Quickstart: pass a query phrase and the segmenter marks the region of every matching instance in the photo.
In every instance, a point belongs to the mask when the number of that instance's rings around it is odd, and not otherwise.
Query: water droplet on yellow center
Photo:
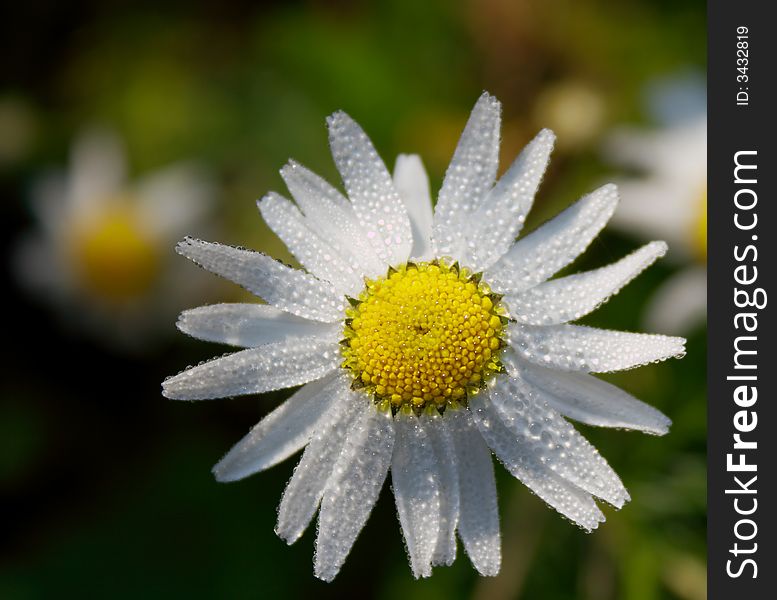
[[[76,274],[81,285],[89,292],[105,300],[116,302],[131,300],[148,291],[157,277],[160,265],[160,258],[156,242],[144,229],[137,214],[128,203],[111,207],[99,214],[90,214],[88,219],[76,224],[70,235],[69,249]]]
[[[449,403],[466,401],[467,395],[475,393],[492,376],[502,368],[499,359],[507,314],[496,295],[467,270],[436,261],[430,263],[408,264],[382,278],[367,281],[365,290],[348,310],[343,343],[344,365],[354,375],[354,387],[360,387],[380,401],[388,400],[395,407],[406,405],[420,409],[425,406],[442,407]]]

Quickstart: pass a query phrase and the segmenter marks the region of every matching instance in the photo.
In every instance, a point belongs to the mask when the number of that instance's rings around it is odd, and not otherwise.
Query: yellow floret
[[[466,402],[467,393],[473,393],[501,368],[497,352],[502,346],[504,311],[498,297],[466,270],[440,262],[406,264],[398,270],[392,269],[386,277],[367,281],[365,290],[353,304],[344,332],[343,352],[345,357],[343,366],[351,370],[358,387],[395,407],[411,407],[418,410],[431,406],[441,407],[453,401]]]

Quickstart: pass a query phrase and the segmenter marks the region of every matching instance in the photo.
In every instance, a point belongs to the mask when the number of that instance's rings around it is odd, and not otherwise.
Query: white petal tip
[[[545,128],[541,129],[537,136],[538,137],[542,137],[550,139],[556,139],[556,135],[554,131],[548,128]]]
[[[163,396],[169,399],[176,399],[173,388],[173,383],[175,383],[170,380],[175,379],[171,377],[165,380],[162,384],[162,392],[161,392]]]
[[[230,458],[228,453],[224,458],[217,463],[211,470],[212,473],[217,482],[222,483],[228,483],[240,480],[246,477],[248,475],[243,474],[238,470],[230,468]]]
[[[501,109],[501,104],[499,100],[494,96],[487,91],[483,91],[476,103],[476,107],[483,105],[486,105],[490,108],[497,109],[497,110]]]
[[[336,576],[339,570],[334,572],[328,571],[322,571],[317,568],[314,568],[314,575],[316,578],[328,583],[332,582]]]
[[[186,393],[185,386],[182,386],[179,375],[178,375],[167,378],[162,384],[162,394],[165,398],[175,400],[192,400],[192,398]]]
[[[276,526],[275,530],[275,534],[283,541],[288,545],[293,545],[301,536],[303,532],[295,532],[287,531],[280,526]]]
[[[651,249],[651,254],[657,257],[663,257],[667,253],[668,249],[668,244],[664,241],[651,241],[647,247]]]
[[[476,569],[481,576],[486,577],[495,577],[499,574],[500,570],[500,563],[495,565],[486,565],[476,566]]]
[[[327,117],[326,122],[329,129],[333,129],[343,125],[353,123],[353,120],[348,114],[341,110],[338,110]]]

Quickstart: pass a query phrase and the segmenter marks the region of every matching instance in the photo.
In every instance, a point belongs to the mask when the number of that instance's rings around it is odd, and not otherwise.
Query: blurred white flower
[[[168,246],[185,231],[190,231],[212,206],[213,187],[208,177],[195,165],[180,163],[158,171],[130,184],[126,180],[126,162],[121,142],[112,132],[91,129],[74,143],[68,171],[42,177],[33,188],[32,207],[40,228],[21,239],[15,259],[16,271],[23,284],[42,299],[57,305],[65,322],[98,334],[104,341],[129,347],[167,330],[163,322],[184,306],[194,283],[202,294],[201,283],[180,275],[180,270],[167,268],[173,255]]]
[[[635,429],[659,435],[667,432],[670,422],[663,414],[589,373],[617,371],[683,354],[683,338],[603,330],[571,324],[606,301],[666,251],[666,243],[654,241],[610,266],[557,279],[549,279],[581,254],[615,211],[619,195],[611,184],[594,191],[538,229],[515,242],[533,202],[556,137],[548,130],[541,131],[497,182],[501,104],[485,93],[473,109],[445,177],[433,212],[426,172],[418,156],[401,156],[392,177],[362,129],[343,112],[329,118],[330,145],[349,197],[294,162],[280,171],[298,205],[272,192],[258,203],[262,215],[307,271],[292,269],[261,253],[188,238],[179,244],[178,251],[206,269],[234,281],[265,300],[268,304],[218,304],[184,311],[177,326],[194,337],[246,348],[188,369],[162,383],[165,397],[192,400],[259,393],[305,384],[254,428],[213,469],[219,481],[235,481],[268,468],[306,448],[280,503],[276,533],[290,544],[299,539],[318,510],[315,576],[328,581],[337,575],[370,513],[389,470],[401,528],[414,577],[431,576],[432,566],[452,564],[457,552],[456,533],[475,567],[482,575],[496,575],[501,563],[499,519],[491,453],[547,504],[588,532],[605,519],[594,497],[620,508],[630,497],[616,473],[564,417],[599,426]]]
[[[623,200],[612,221],[613,225],[645,239],[657,237],[667,240],[672,250],[669,258],[683,267],[657,290],[646,306],[645,326],[676,334],[686,333],[706,320],[707,196],[707,137],[706,98],[703,82],[690,77],[659,82],[650,90],[651,112],[661,127],[648,130],[622,127],[614,131],[606,142],[605,153],[612,163],[640,171],[640,177],[618,182]]]

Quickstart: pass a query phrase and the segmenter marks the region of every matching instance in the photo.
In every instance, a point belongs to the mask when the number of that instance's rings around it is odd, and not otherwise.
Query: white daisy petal
[[[194,308],[182,312],[176,324],[180,331],[198,339],[241,347],[254,347],[296,338],[302,338],[327,335],[340,328],[340,324],[331,324],[308,320],[264,304],[238,303],[225,303]]]
[[[346,301],[329,283],[323,282],[312,275],[291,268],[261,253],[214,243],[205,242],[191,238],[186,238],[176,246],[177,252],[209,271],[235,282],[280,309],[297,315],[304,318],[327,322],[341,321]]]
[[[399,518],[414,578],[429,577],[432,571],[431,564],[440,531],[440,517],[441,489],[438,475],[439,469],[432,443],[425,429],[415,414],[401,411],[395,417],[396,439],[391,466],[392,485]]]
[[[213,472],[217,480],[221,482],[235,481],[276,465],[298,451],[307,444],[322,417],[335,400],[341,383],[333,373],[319,380],[306,384],[274,410],[266,416],[214,466]]]
[[[549,505],[587,531],[595,529],[605,518],[590,494],[584,491],[555,473],[517,443],[515,434],[505,426],[499,413],[491,404],[486,394],[478,394],[469,405],[474,417],[476,423],[487,443],[510,473],[521,481]]]
[[[333,390],[335,396],[329,408],[317,424],[316,429],[302,456],[285,490],[279,506],[276,534],[289,544],[294,543],[304,532],[318,507],[335,464],[342,450],[348,430],[353,420],[362,408],[363,398],[350,391],[348,377],[341,373],[338,378],[338,387]]]
[[[336,338],[330,335],[324,337],[287,340],[244,350],[218,358],[188,369],[163,381],[163,394],[168,398],[182,400],[194,400],[218,398],[259,393],[300,385],[320,378],[339,366],[342,359]]]
[[[431,240],[433,220],[432,202],[428,177],[420,157],[416,155],[399,154],[397,158],[393,175],[394,185],[404,202],[410,220],[413,238],[413,243],[410,255],[411,259],[428,260],[432,257],[431,250]]]
[[[454,442],[448,428],[447,421],[436,411],[432,413],[424,412],[421,417],[421,422],[431,443],[436,459],[437,477],[439,481],[440,491],[440,520],[439,533],[432,559],[432,566],[444,565],[449,566],[455,561],[457,549],[456,532],[459,516],[460,499],[457,463]]]
[[[574,325],[537,326],[516,324],[508,328],[509,343],[520,356],[533,363],[566,371],[605,372],[624,370],[673,357],[681,357],[684,353],[684,338],[606,330]]]
[[[305,269],[320,279],[331,283],[339,294],[357,295],[364,285],[359,275],[359,264],[343,257],[327,242],[314,232],[298,209],[282,196],[271,192],[258,202],[259,209],[265,221]]]
[[[433,247],[437,256],[450,256],[456,259],[461,259],[463,234],[469,226],[468,217],[481,203],[494,182],[498,166],[499,152],[499,135],[501,119],[501,105],[497,99],[487,93],[483,93],[474,107],[460,139],[444,178],[435,209],[433,233]]]
[[[547,369],[516,358],[517,367],[521,377],[535,388],[539,396],[560,413],[577,421],[596,426],[638,430],[657,435],[665,435],[672,421],[658,410],[634,397],[617,387],[588,374]]]
[[[500,571],[501,555],[499,521],[496,488],[491,455],[475,425],[468,409],[448,409],[444,415],[453,440],[458,471],[460,502],[458,532],[468,556],[479,573],[485,576],[494,576]]]
[[[504,175],[499,180],[469,221],[466,235],[468,242],[464,262],[475,271],[481,271],[488,267],[509,250],[522,228],[548,163],[555,141],[555,136],[551,130],[544,129],[528,144]]]
[[[386,270],[388,263],[379,259],[366,236],[359,226],[352,205],[341,193],[322,178],[294,161],[290,161],[281,170],[281,174],[292,195],[309,221],[309,225],[319,233],[321,237],[329,241],[342,257],[348,257],[359,262],[363,274],[370,276],[382,275]]]
[[[407,211],[394,186],[390,175],[369,139],[359,125],[343,112],[337,112],[328,118],[330,141],[333,157],[342,178],[360,225],[378,257],[393,266],[408,260],[413,240]]]
[[[603,499],[619,509],[630,498],[621,481],[597,450],[560,415],[533,392],[531,387],[519,380],[511,377],[502,377],[495,381],[488,393],[488,399],[499,414],[504,424],[513,434],[522,451],[534,457],[557,474],[587,492]]]
[[[333,473],[326,486],[319,515],[314,571],[316,577],[329,582],[337,575],[355,540],[365,523],[378,496],[389,469],[394,445],[395,431],[391,411],[380,411],[372,402],[366,402],[361,417],[354,422],[349,430],[343,449],[334,467]]]
[[[571,262],[583,251],[604,226],[614,211],[619,199],[615,185],[608,184],[585,196],[576,203],[525,237],[517,241],[507,253],[485,271],[484,278],[495,292],[506,294],[517,294],[547,279]]]
[[[506,301],[511,308],[511,316],[521,323],[536,325],[553,325],[578,319],[591,312],[617,292],[657,259],[665,255],[668,246],[663,242],[652,242],[617,262],[602,268],[545,282],[518,294],[506,296]]]

